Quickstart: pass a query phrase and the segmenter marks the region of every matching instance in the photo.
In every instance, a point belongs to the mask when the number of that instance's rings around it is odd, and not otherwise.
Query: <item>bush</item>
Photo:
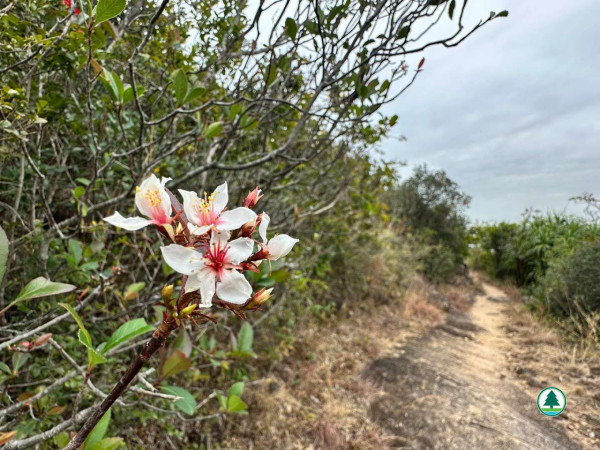
[[[502,280],[509,279],[515,280],[519,278],[517,256],[517,250],[515,247],[515,240],[520,228],[517,224],[502,222],[498,224],[483,226],[478,226],[471,228],[469,235],[469,242],[472,247],[470,264],[474,269],[483,271],[491,277]]]
[[[536,291],[537,297],[544,300],[550,312],[557,316],[572,317],[582,320],[584,316],[600,312],[600,242],[593,242],[584,245],[572,254],[558,260],[554,262],[545,275]]]
[[[512,279],[521,287],[534,288],[544,276],[554,260],[564,258],[584,243],[600,240],[600,226],[587,222],[580,218],[556,214],[549,215],[537,215],[525,217],[521,223],[515,224],[504,223],[478,226],[471,228],[469,238],[471,249],[471,262],[473,266],[484,270],[491,276],[498,279]]]
[[[406,232],[413,233],[427,250],[422,253],[423,273],[432,281],[442,281],[450,278],[457,273],[468,253],[467,238],[467,221],[465,210],[470,202],[470,197],[460,190],[459,186],[447,176],[443,170],[431,171],[425,165],[416,168],[413,175],[397,188],[391,192],[389,201],[391,210],[401,221]]]

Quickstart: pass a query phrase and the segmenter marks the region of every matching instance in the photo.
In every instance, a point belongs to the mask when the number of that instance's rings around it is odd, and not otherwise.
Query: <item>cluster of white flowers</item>
[[[194,192],[179,190],[183,200],[183,211],[173,211],[171,199],[165,187],[170,178],[159,179],[153,174],[136,189],[135,205],[144,217],[125,218],[117,212],[104,219],[107,223],[129,230],[138,230],[149,225],[157,225],[174,243],[160,248],[167,264],[178,272],[188,276],[184,292],[200,291],[200,307],[211,307],[215,295],[222,301],[237,305],[245,305],[253,296],[252,287],[243,274],[244,270],[257,270],[257,266],[264,260],[274,261],[288,254],[299,240],[282,233],[268,240],[267,231],[270,219],[266,213],[257,214],[251,209],[261,197],[259,189],[252,191],[244,201],[244,206],[230,210],[226,208],[228,201],[227,182],[220,185],[211,195],[201,198]],[[251,238],[257,227],[261,242]]]

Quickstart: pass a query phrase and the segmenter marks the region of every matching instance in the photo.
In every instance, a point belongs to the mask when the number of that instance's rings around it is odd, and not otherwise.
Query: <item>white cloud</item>
[[[393,134],[407,136],[407,143],[389,139],[381,147],[387,157],[406,161],[411,165],[427,162],[430,166],[443,169],[474,198],[470,213],[473,219],[489,220],[518,219],[524,208],[533,206],[542,210],[577,211],[568,199],[585,191],[600,193],[600,56],[597,46],[600,38],[597,19],[600,15],[600,2],[593,0],[570,2],[544,0],[512,1],[491,0],[477,3],[469,16],[471,21],[487,17],[489,11],[510,10],[510,16],[503,20],[496,20],[455,49],[433,48],[426,50],[425,70],[412,88],[385,111],[399,115],[399,122]]]

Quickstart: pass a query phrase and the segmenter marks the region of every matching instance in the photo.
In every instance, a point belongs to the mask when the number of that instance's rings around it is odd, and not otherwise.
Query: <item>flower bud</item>
[[[258,201],[264,196],[260,194],[261,190],[257,187],[252,191],[250,191],[246,198],[244,200],[242,206],[248,208],[254,208],[258,202]]]
[[[45,334],[44,334],[33,341],[33,345],[37,347],[42,345],[49,341],[52,337],[52,333],[47,333]]]
[[[257,224],[257,220],[258,219],[254,218],[245,223],[242,227],[240,231],[240,237],[249,237],[253,234],[256,229]]]
[[[165,285],[162,289],[161,294],[162,298],[165,302],[169,302],[173,293],[174,289],[174,285]]]
[[[249,309],[257,308],[266,302],[271,298],[271,293],[274,289],[272,288],[267,289],[263,288],[256,292],[246,307]]]
[[[194,311],[197,307],[198,305],[195,303],[186,307],[181,310],[181,315],[188,315]]]

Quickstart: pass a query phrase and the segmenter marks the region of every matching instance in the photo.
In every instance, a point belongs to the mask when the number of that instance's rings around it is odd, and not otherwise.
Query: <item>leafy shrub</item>
[[[580,218],[556,214],[527,216],[518,224],[504,223],[478,226],[471,228],[469,238],[471,250],[471,262],[475,267],[484,269],[489,275],[499,279],[513,279],[519,286],[534,287],[539,283],[554,260],[570,254],[582,244],[600,240],[600,226],[587,222]]]
[[[492,278],[512,280],[532,297],[531,307],[551,316],[575,324],[577,329],[589,329],[595,327],[593,316],[600,314],[600,289],[597,284],[600,277],[600,225],[580,218],[557,214],[528,215],[518,224],[504,223],[478,226],[471,228],[469,238],[471,250],[470,263],[472,267],[486,271]]]
[[[519,228],[517,224],[503,222],[484,226],[477,226],[470,228],[468,241],[472,249],[471,252],[470,264],[474,269],[483,271],[490,276],[501,280],[518,278],[518,265],[516,255],[515,241]]]
[[[389,197],[390,209],[402,222],[407,232],[415,234],[423,246],[430,248],[422,256],[424,274],[434,281],[443,281],[457,273],[468,253],[468,247],[466,242],[467,230],[467,221],[465,210],[470,202],[470,197],[460,190],[459,186],[447,176],[443,170],[431,171],[425,166],[419,166],[415,170],[413,175],[390,193]]]
[[[585,243],[573,253],[554,261],[541,281],[535,292],[537,297],[544,300],[550,312],[558,316],[567,317],[576,317],[581,320],[586,314],[600,313],[600,242]]]

